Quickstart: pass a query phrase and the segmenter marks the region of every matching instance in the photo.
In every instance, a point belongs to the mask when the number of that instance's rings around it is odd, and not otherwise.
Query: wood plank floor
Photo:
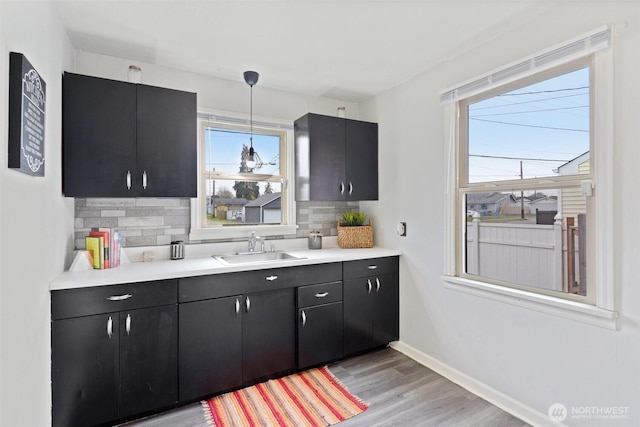
[[[529,425],[514,417],[395,350],[388,348],[331,364],[329,368],[351,392],[370,404],[369,408],[363,413],[339,424],[340,427],[409,426],[485,427],[519,427]],[[206,426],[200,404],[194,404],[127,424],[127,427],[201,427]]]

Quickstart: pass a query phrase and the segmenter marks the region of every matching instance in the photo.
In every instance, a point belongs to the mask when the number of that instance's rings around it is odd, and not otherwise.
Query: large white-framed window
[[[539,310],[609,328],[616,328],[617,314],[614,309],[612,263],[613,193],[612,152],[613,78],[609,28],[603,28],[443,92],[440,97],[449,113],[448,144],[446,263],[443,277],[448,288]]]
[[[251,144],[251,126],[247,118],[226,113],[199,112],[198,117],[198,164],[199,190],[197,199],[192,199],[190,240],[205,240],[245,238],[254,231],[261,236],[296,235],[294,198],[291,183],[293,136],[293,128],[290,123],[258,118],[253,120],[253,146],[261,161],[256,165],[247,162],[246,153]]]

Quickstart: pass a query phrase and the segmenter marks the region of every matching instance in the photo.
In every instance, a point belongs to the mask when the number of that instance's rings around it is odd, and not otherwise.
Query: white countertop
[[[286,267],[374,258],[400,255],[400,251],[378,247],[362,249],[342,249],[334,246],[322,249],[316,250],[286,250],[291,254],[304,258],[261,263],[241,264],[230,266],[224,265],[209,255],[175,260],[164,259],[151,262],[135,262],[128,264],[124,264],[115,269],[79,271],[73,272],[68,271],[63,273],[50,284],[50,290],[58,290],[159,280],[234,272]]]

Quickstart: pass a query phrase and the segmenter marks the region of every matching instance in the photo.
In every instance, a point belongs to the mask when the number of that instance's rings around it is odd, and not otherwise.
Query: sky
[[[205,170],[210,171],[238,173],[240,169],[241,154],[243,144],[248,147],[250,143],[250,133],[231,130],[207,128],[205,143],[206,147],[205,160]],[[279,148],[280,141],[278,136],[270,135],[262,135],[253,133],[253,147],[265,164],[262,168],[256,169],[254,173],[276,175],[280,175]],[[233,188],[235,181],[216,180],[216,194],[221,187],[225,187],[235,195]],[[272,183],[273,192],[281,191],[280,183]],[[264,194],[265,183],[259,183],[260,195]],[[211,194],[211,187],[206,194]]]
[[[483,182],[495,180],[520,179],[520,161],[524,178],[555,176],[553,169],[589,150],[589,68],[585,68],[482,101],[469,105],[469,182]]]

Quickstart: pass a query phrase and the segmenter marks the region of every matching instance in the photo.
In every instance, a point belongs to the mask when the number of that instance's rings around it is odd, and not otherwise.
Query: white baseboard
[[[542,413],[485,384],[430,356],[400,341],[391,344],[391,347],[446,378],[503,410],[533,426],[550,426],[557,427],[562,425],[551,420],[546,413]]]

